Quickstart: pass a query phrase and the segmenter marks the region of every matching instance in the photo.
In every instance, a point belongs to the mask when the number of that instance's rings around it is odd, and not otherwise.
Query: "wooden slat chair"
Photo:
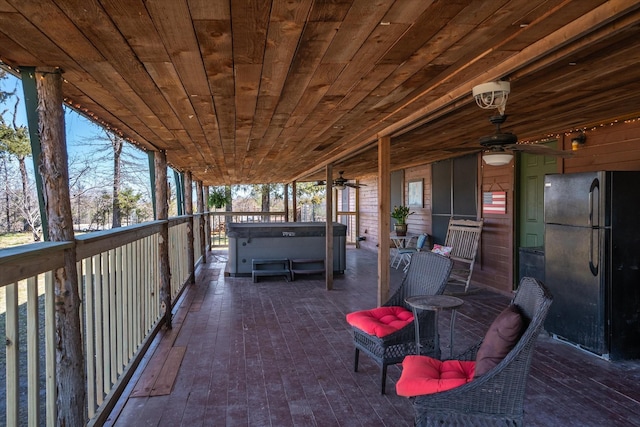
[[[355,349],[354,372],[358,370],[359,353],[361,350],[372,358],[381,368],[381,394],[385,393],[387,366],[401,362],[407,354],[417,353],[414,320],[419,322],[421,353],[439,357],[440,349],[435,347],[435,334],[437,330],[434,324],[435,317],[434,312],[425,310],[419,312],[417,321],[413,316],[411,308],[405,301],[406,297],[421,295],[438,295],[444,292],[453,262],[446,257],[430,252],[415,252],[401,284],[388,301],[378,308],[348,313],[346,319],[352,328]]]
[[[446,246],[451,248],[450,257],[454,262],[454,266],[449,280],[449,284],[454,285],[460,285],[464,287],[464,293],[468,292],[470,281],[474,266],[483,225],[483,220],[461,220],[451,219],[449,223],[445,244]]]
[[[396,385],[397,393],[402,396],[411,397],[416,416],[415,425],[419,427],[449,425],[468,426],[519,426],[523,424],[525,391],[535,344],[542,327],[552,301],[552,296],[546,287],[534,278],[524,276],[511,303],[496,319],[487,332],[483,340],[474,345],[453,360],[440,361],[426,356],[408,355],[402,363],[403,371]],[[519,318],[514,318],[514,311]]]

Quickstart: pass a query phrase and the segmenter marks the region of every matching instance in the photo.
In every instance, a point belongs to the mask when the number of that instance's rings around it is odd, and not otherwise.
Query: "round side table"
[[[408,297],[404,300],[412,309],[414,316],[415,333],[416,337],[416,348],[417,354],[421,353],[421,349],[419,328],[420,326],[417,320],[417,310],[429,310],[434,312],[434,318],[435,338],[434,342],[435,348],[439,349],[438,318],[439,311],[447,309],[452,310],[450,324],[450,357],[453,357],[453,348],[454,326],[457,309],[465,302],[461,299],[456,297],[445,295],[420,295],[416,296]]]

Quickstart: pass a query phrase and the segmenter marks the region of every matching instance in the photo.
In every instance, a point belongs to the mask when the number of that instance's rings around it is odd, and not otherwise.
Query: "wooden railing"
[[[228,246],[228,241],[226,233],[226,224],[231,222],[240,223],[253,223],[286,222],[286,220],[284,212],[211,212],[211,247],[223,247]]]
[[[77,236],[74,242],[52,243],[38,243],[0,250],[0,328],[4,322],[6,341],[4,391],[0,405],[0,425],[56,425],[55,328],[53,272],[64,265],[64,251],[75,250],[77,262],[80,293],[83,303],[81,314],[87,385],[87,412],[92,423],[100,424],[129,380],[139,360],[158,330],[162,320],[159,296],[159,233],[164,221],[155,222]],[[195,267],[187,264],[187,229],[191,216],[169,219],[169,250],[172,301],[176,300]],[[199,222],[209,220],[205,214],[194,216],[194,249],[196,265],[200,262],[202,254],[198,229]]]
[[[284,222],[284,213],[255,213],[210,212],[86,234],[76,237],[75,241],[58,243],[44,242],[0,250],[0,328],[6,330],[6,352],[0,356],[5,358],[6,370],[0,373],[0,384],[4,382],[4,390],[0,390],[0,425],[54,425],[56,420],[55,327],[53,272],[64,265],[65,251],[76,251],[79,289],[83,305],[81,310],[87,386],[87,412],[92,426],[102,424],[162,324],[159,285],[159,233],[164,224],[169,225],[169,255],[172,301],[176,301],[203,256],[199,223],[208,222],[212,235],[205,239],[208,246],[227,246],[226,222]],[[188,266],[188,227],[193,220],[194,266]]]
[[[337,222],[346,225],[347,229],[346,242],[348,244],[355,244],[358,239],[356,223],[357,221],[357,216],[355,212],[339,211],[337,214]]]
[[[272,222],[285,222],[286,220],[284,212],[210,212],[210,222],[212,247],[224,247],[228,246],[228,241],[226,233],[226,224],[232,222],[241,223]],[[347,225],[347,244],[353,244],[357,241],[356,228],[356,212],[338,212],[337,217],[338,222]]]

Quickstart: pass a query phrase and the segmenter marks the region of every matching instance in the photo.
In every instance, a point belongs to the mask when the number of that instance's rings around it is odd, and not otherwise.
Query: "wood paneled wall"
[[[477,259],[472,278],[473,283],[494,288],[503,292],[509,292],[513,289],[514,271],[514,229],[515,207],[515,160],[507,165],[498,167],[484,165],[479,154],[479,191],[478,210],[479,216],[484,218],[484,222]],[[492,214],[482,215],[482,193],[491,191],[506,191],[506,214]]]
[[[640,170],[640,119],[611,125],[605,125],[585,131],[586,143],[580,148],[575,157],[564,161],[564,173],[571,173],[602,170]],[[565,150],[571,150],[571,139],[576,133],[563,136],[563,146]]]
[[[475,284],[492,288],[505,293],[511,292],[517,276],[515,269],[515,202],[517,195],[515,161],[500,167],[485,166],[478,155],[479,168],[478,209],[480,217],[484,217],[484,226],[477,260],[472,280]],[[587,141],[573,158],[564,160],[561,169],[564,173],[571,173],[601,170],[640,170],[640,119],[603,126],[586,130]],[[377,250],[377,177],[368,177],[360,181],[368,186],[360,190],[361,232],[367,238],[360,247],[371,250]],[[406,201],[407,182],[416,179],[424,179],[424,207],[409,217],[409,231],[413,233],[431,232],[431,164],[406,169],[404,188]],[[507,196],[507,215],[482,215],[481,198],[484,191],[505,191]],[[560,142],[565,150],[571,150],[571,138],[574,134],[560,136]]]
[[[418,234],[425,233],[432,234],[431,207],[431,191],[432,187],[431,182],[432,173],[431,173],[431,164],[419,166],[405,169],[404,196],[404,200],[408,201],[408,187],[407,182],[420,179],[423,179],[423,208],[411,207],[411,211],[416,213],[409,216],[407,221],[409,233]]]
[[[359,192],[360,200],[359,206],[360,208],[360,235],[367,239],[360,242],[360,248],[377,251],[378,240],[377,233],[379,225],[377,209],[378,204],[377,191],[378,182],[375,176],[361,178],[359,182],[366,185],[361,187]]]

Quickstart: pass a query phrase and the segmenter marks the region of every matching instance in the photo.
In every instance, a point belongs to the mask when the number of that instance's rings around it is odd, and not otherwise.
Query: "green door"
[[[520,163],[519,186],[519,223],[518,247],[544,247],[544,178],[545,174],[557,172],[557,158],[553,156],[534,155],[521,152]],[[546,144],[553,148],[557,147],[557,141]]]

